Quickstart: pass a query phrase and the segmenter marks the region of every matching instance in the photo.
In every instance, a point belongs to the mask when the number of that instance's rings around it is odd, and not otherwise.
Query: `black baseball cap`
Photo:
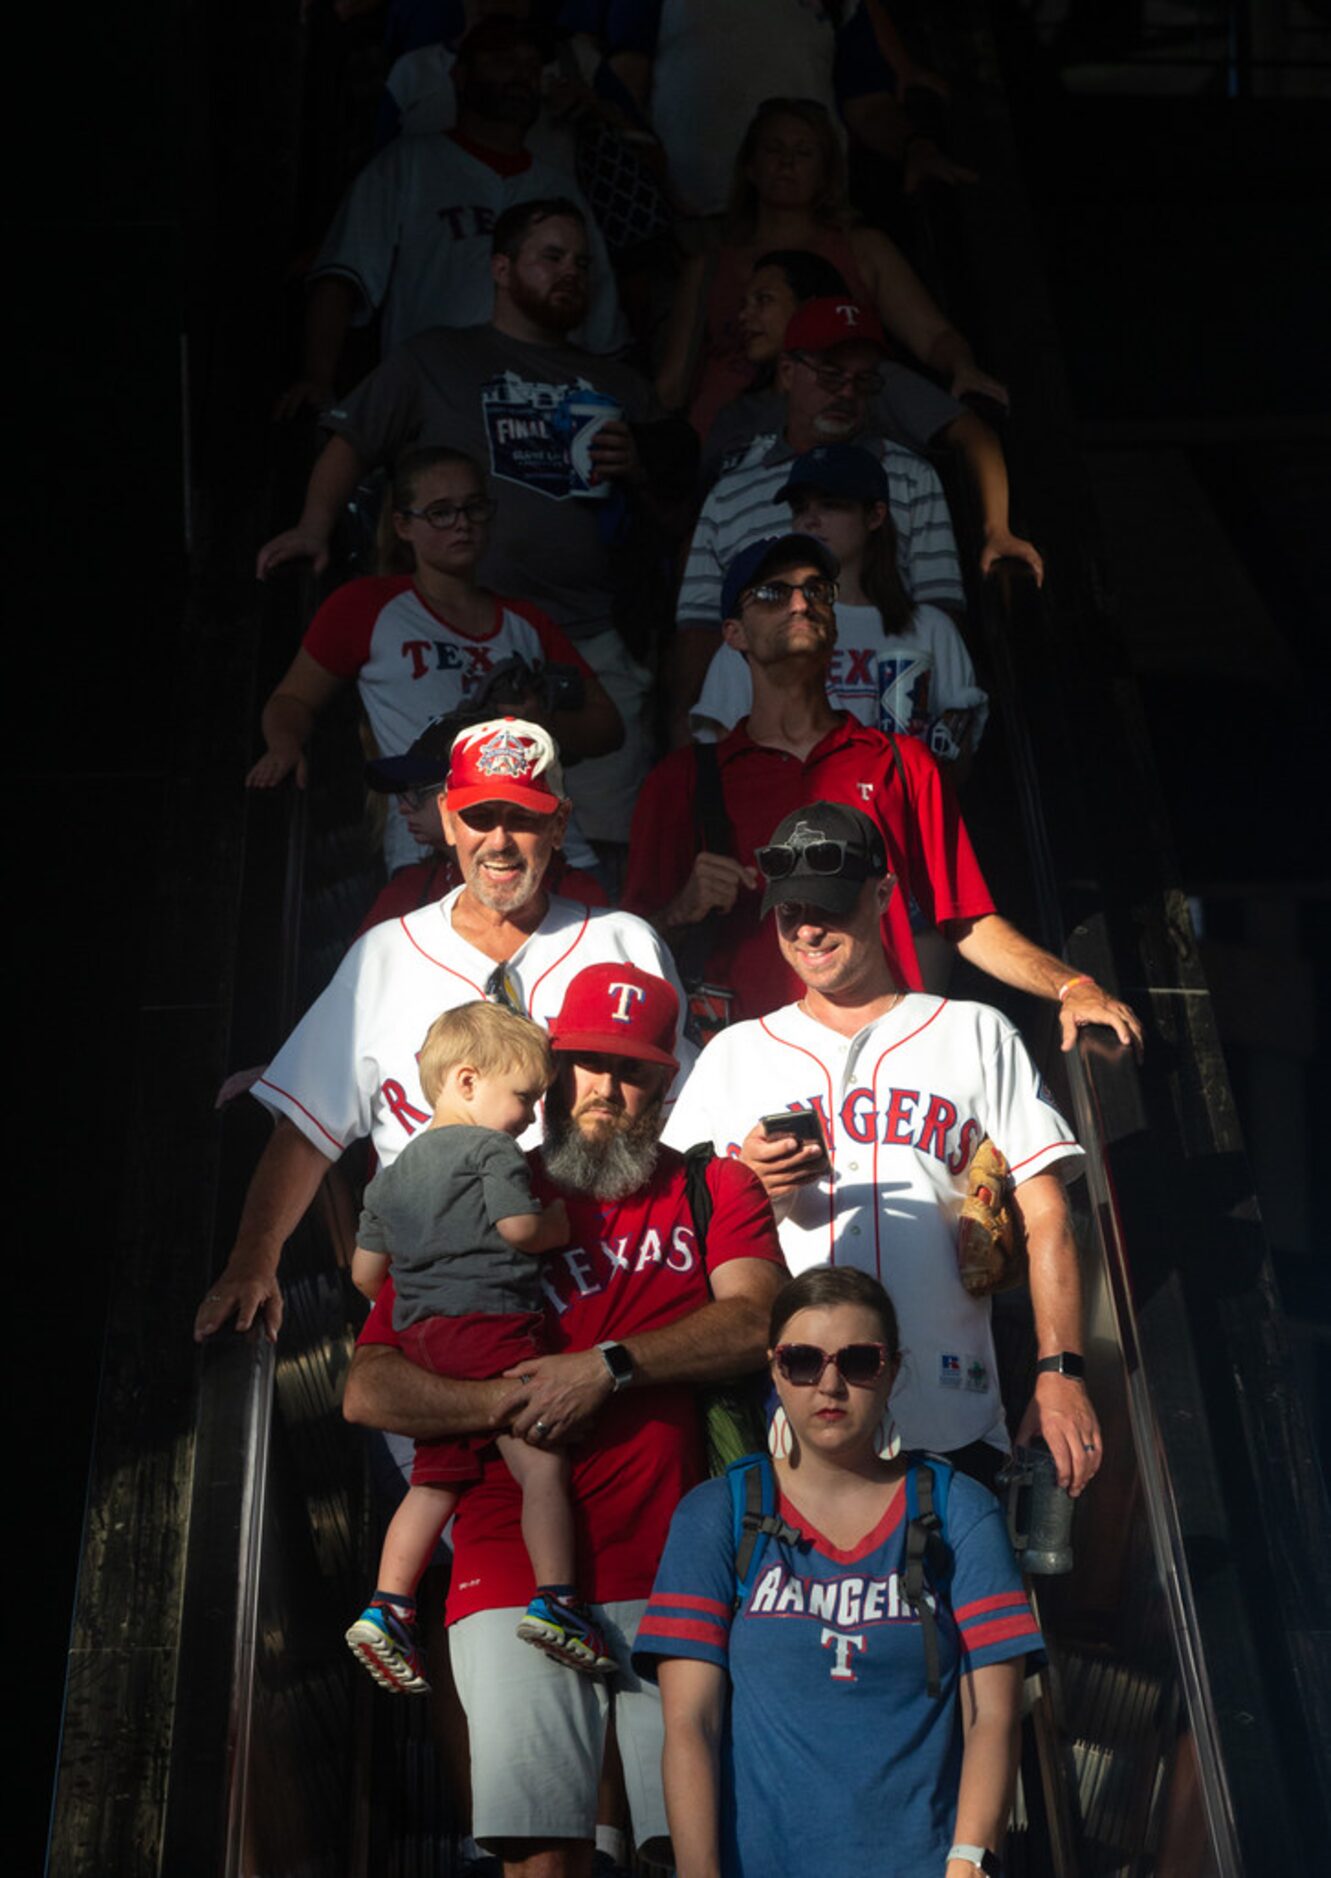
[[[830,579],[839,579],[839,560],[824,543],[806,534],[789,534],[781,537],[767,537],[749,545],[734,556],[726,570],[721,595],[721,616],[723,620],[737,617],[740,598],[745,591],[769,576],[799,564],[813,564]]]
[[[791,465],[786,482],[772,499],[776,502],[788,502],[800,489],[815,488],[829,495],[846,497],[866,502],[890,502],[888,478],[881,460],[872,452],[854,444],[834,443],[817,446],[798,457]]]
[[[459,732],[473,721],[465,710],[453,712],[432,720],[404,754],[368,760],[365,765],[365,779],[370,790],[387,794],[444,785],[448,779],[452,744]]]
[[[760,911],[763,918],[777,905],[795,902],[806,904],[840,917],[852,912],[866,880],[885,878],[889,872],[883,836],[877,825],[861,811],[846,804],[819,801],[789,813],[778,825],[767,844],[756,849],[756,861],[767,882]]]

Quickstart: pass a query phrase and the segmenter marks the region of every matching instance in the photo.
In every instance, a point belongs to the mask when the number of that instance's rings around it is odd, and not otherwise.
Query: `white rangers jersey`
[[[906,993],[894,1008],[850,1038],[838,1035],[794,1004],[724,1031],[701,1053],[664,1132],[668,1142],[680,1149],[707,1138],[719,1152],[734,1154],[760,1117],[785,1108],[814,1107],[820,1113],[832,1152],[832,1173],[800,1190],[779,1228],[783,1251],[793,1274],[823,1262],[851,1265],[877,1276],[893,1297],[900,1321],[904,1365],[890,1405],[905,1446],[947,1451],[984,1437],[1006,1449],[987,1302],[968,1296],[958,1276],[956,1225],[971,1157],[986,1135],[1007,1155],[1017,1184],[1082,1154],[1012,1023],[989,1006]]]

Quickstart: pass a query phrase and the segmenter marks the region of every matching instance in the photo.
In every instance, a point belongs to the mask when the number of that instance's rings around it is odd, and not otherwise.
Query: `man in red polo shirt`
[[[770,1302],[786,1276],[769,1203],[758,1180],[739,1162],[717,1157],[705,1169],[711,1212],[703,1243],[689,1199],[683,1156],[659,1143],[664,1094],[675,1068],[676,994],[665,981],[626,962],[591,965],[572,978],[550,1032],[559,1074],[547,1098],[543,1145],[531,1155],[533,1193],[544,1203],[562,1197],[571,1219],[570,1245],[540,1259],[551,1355],[529,1362],[520,1379],[464,1382],[418,1370],[399,1352],[389,1285],[381,1292],[354,1356],[343,1403],[349,1420],[428,1440],[504,1426],[536,1445],[571,1443],[579,1580],[619,1668],[607,1685],[572,1673],[519,1641],[514,1632],[533,1588],[515,1482],[496,1455],[461,1500],[453,1528],[454,1558],[447,1611],[452,1662],[470,1733],[474,1834],[523,1878],[581,1878],[591,1870],[598,1779],[607,1723],[613,1713],[637,1844],[669,1858],[660,1783],[661,1723],[658,1697],[632,1670],[629,1653],[676,1504],[704,1473],[696,1384],[761,1367]]]
[[[908,912],[911,899],[968,961],[1003,982],[1060,1004],[1063,1048],[1070,1048],[1081,1024],[1108,1023],[1123,1043],[1141,1044],[1140,1024],[1130,1009],[1062,961],[1036,946],[996,913],[954,798],[925,747],[912,737],[892,738],[832,708],[825,689],[835,639],[836,560],[824,544],[809,536],[791,535],[756,543],[737,554],[726,571],[721,606],[725,639],[745,655],[753,678],[752,711],[716,747],[719,801],[730,850],[704,835],[715,816],[706,813],[705,756],[692,746],[674,751],[650,774],[640,794],[633,823],[623,907],[650,919],[682,956],[691,935],[703,934],[702,961],[691,960],[683,976],[729,998],[729,1020],[760,1017],[801,995],[798,982],[760,918],[760,882],[753,857],[785,815],[814,800],[841,801],[864,810],[882,829],[891,874],[899,884],[882,920],[883,945],[899,982],[913,990],[922,986]]]

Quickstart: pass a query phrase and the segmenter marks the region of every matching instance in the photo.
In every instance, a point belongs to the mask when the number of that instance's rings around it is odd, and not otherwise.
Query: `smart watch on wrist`
[[[1056,1373],[1083,1380],[1085,1376],[1085,1362],[1083,1356],[1078,1353],[1065,1351],[1040,1359],[1036,1364],[1036,1374]]]
[[[629,1385],[634,1379],[635,1367],[632,1357],[624,1345],[614,1341],[605,1341],[597,1346],[611,1378],[614,1392],[618,1392]]]
[[[948,1854],[948,1860],[962,1860],[970,1863],[987,1878],[1002,1878],[1002,1867],[998,1856],[988,1849],[980,1846],[959,1843],[952,1846]]]

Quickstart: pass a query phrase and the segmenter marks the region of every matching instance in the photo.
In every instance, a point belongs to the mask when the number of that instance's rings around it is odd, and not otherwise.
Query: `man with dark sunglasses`
[[[762,1179],[777,1212],[782,1246],[793,1273],[827,1261],[868,1271],[887,1287],[899,1313],[905,1362],[890,1407],[905,1446],[945,1453],[989,1485],[1008,1444],[991,1332],[989,1299],[969,1294],[958,1275],[957,1220],[971,1160],[986,1137],[1004,1153],[1013,1171],[1012,1203],[1025,1228],[1038,1355],[1036,1390],[1017,1431],[1018,1443],[1045,1438],[1063,1483],[1077,1494],[1093,1479],[1102,1458],[1099,1427],[1084,1381],[1080,1277],[1062,1182],[1082,1153],[1012,1024],[989,1006],[945,1000],[906,988],[885,957],[879,934],[885,906],[898,892],[880,830],[866,814],[840,803],[814,802],[785,818],[757,856],[765,880],[762,907],[803,995],[762,1019],[728,1028],[703,1050],[665,1132],[676,1144],[703,1139],[744,1161]],[[760,1118],[785,1109],[816,1111],[827,1146],[765,1129]],[[869,1359],[847,1354],[851,1368]]]
[[[334,977],[251,1089],[277,1122],[250,1184],[230,1260],[195,1314],[195,1339],[211,1336],[233,1317],[242,1331],[260,1314],[270,1338],[276,1337],[283,1310],[278,1271],[282,1250],[333,1163],[354,1140],[370,1135],[382,1166],[387,1164],[432,1118],[418,1081],[416,1055],[429,1024],[444,1009],[487,997],[512,1004],[539,1022],[549,1023],[572,977],[595,962],[628,962],[677,984],[656,935],[641,920],[550,894],[544,881],[563,840],[570,811],[555,743],[542,726],[507,717],[462,730],[452,745],[447,791],[438,798],[443,836],[453,850],[463,883],[432,904],[375,927],[351,947]]]
[[[672,752],[648,777],[635,810],[623,906],[651,920],[683,958],[691,933],[705,933],[704,983],[730,991],[733,1017],[759,1017],[797,995],[798,980],[760,916],[755,854],[782,817],[818,800],[852,804],[874,820],[900,891],[885,902],[880,943],[899,983],[914,990],[922,983],[911,926],[910,901],[970,963],[1005,983],[1060,1004],[1065,1049],[1083,1023],[1108,1023],[1124,1043],[1141,1041],[1135,1015],[1092,981],[1028,940],[996,912],[953,794],[919,739],[891,736],[831,707],[825,687],[835,642],[835,558],[813,537],[791,535],[755,544],[735,557],[726,573],[721,606],[724,635],[746,658],[754,685],[751,712],[715,746],[716,786],[727,845],[719,849],[709,837],[700,759],[692,747]]]

